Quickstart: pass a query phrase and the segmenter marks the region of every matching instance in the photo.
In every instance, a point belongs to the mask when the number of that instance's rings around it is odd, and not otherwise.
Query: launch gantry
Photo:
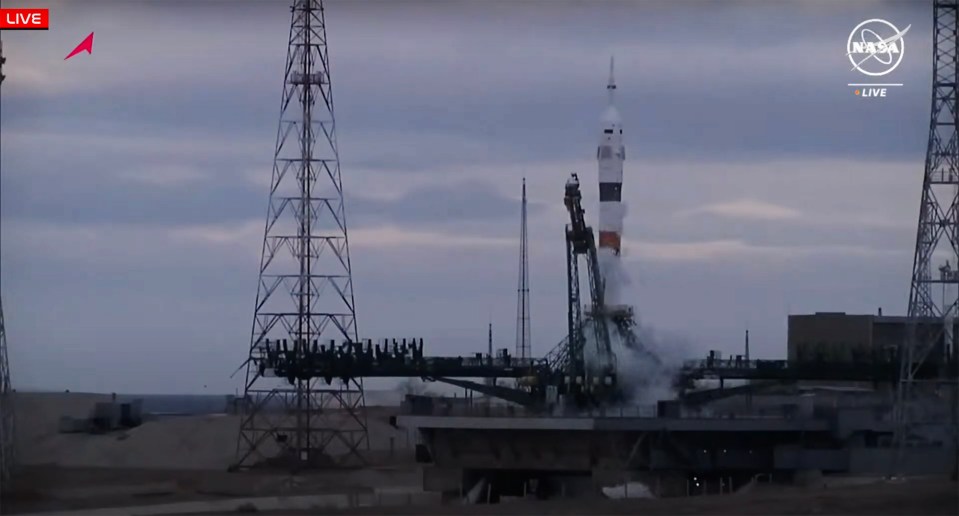
[[[564,202],[570,217],[570,222],[566,227],[566,246],[568,301],[568,325],[566,374],[572,396],[584,395],[593,399],[601,393],[615,389],[615,371],[616,357],[612,350],[609,331],[604,315],[604,282],[600,272],[593,229],[586,225],[578,176],[574,173],[566,183]],[[589,298],[591,311],[588,317],[583,317],[579,272],[579,256],[585,257],[589,287]],[[590,331],[594,350],[587,347],[587,327]]]
[[[0,490],[4,491],[10,486],[15,462],[15,423],[14,406],[12,398],[13,392],[7,350],[7,344],[2,305],[0,303]],[[0,85],[5,77],[2,72],[5,61],[2,50],[2,42],[0,42]]]

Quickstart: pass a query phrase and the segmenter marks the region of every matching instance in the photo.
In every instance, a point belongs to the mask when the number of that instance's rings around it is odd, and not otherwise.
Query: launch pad
[[[930,357],[925,351],[938,345],[936,339],[922,334],[924,352],[914,356],[911,344],[888,353],[857,357],[853,360],[750,360],[748,356],[722,360],[717,355],[670,370],[635,334],[635,311],[619,296],[622,283],[620,259],[625,208],[622,202],[623,166],[626,156],[621,119],[614,103],[615,85],[611,60],[606,109],[596,150],[599,203],[596,233],[586,220],[578,174],[571,174],[564,188],[567,297],[567,336],[541,360],[530,357],[528,333],[528,289],[524,203],[521,249],[517,357],[504,350],[465,356],[427,356],[423,340],[360,341],[356,335],[345,224],[337,224],[338,274],[329,275],[312,268],[313,249],[307,221],[319,210],[301,202],[294,218],[300,226],[273,236],[271,218],[264,239],[264,268],[284,242],[300,262],[299,273],[287,270],[276,276],[261,269],[262,296],[269,298],[282,282],[298,304],[280,311],[258,309],[248,363],[248,394],[257,380],[286,379],[291,396],[308,400],[313,390],[338,381],[361,392],[363,377],[416,377],[457,386],[511,403],[501,408],[489,403],[479,406],[432,399],[411,399],[395,422],[421,433],[418,458],[433,465],[423,483],[444,492],[471,490],[486,481],[489,494],[525,494],[534,480],[544,493],[555,487],[556,477],[605,481],[642,474],[655,476],[657,496],[680,490],[673,480],[709,475],[731,489],[759,475],[792,475],[803,470],[850,473],[937,473],[952,468],[956,444],[941,436],[921,436],[916,422],[894,420],[890,398],[868,407],[819,404],[793,392],[786,403],[770,402],[755,412],[761,391],[807,381],[863,381],[891,397],[892,387],[922,379],[956,379],[956,354]],[[631,394],[619,362],[627,352],[669,379],[657,387],[681,393],[679,399],[644,408],[624,406]],[[304,457],[346,430],[312,424],[308,401],[305,417],[297,417],[292,450]],[[303,107],[302,120],[311,120],[314,94],[329,87],[327,75],[301,72],[288,77],[285,98],[297,93]],[[313,283],[301,281],[305,270],[341,291],[342,306],[313,312]],[[324,26],[322,8],[303,1],[294,10],[293,24]],[[247,457],[275,428],[246,426]],[[318,329],[330,323],[340,331],[336,341],[320,342]],[[338,168],[330,175],[339,198],[333,218],[343,213]],[[360,403],[340,405],[366,430],[358,415]],[[695,390],[703,380],[718,380],[719,388]],[[903,439],[915,439],[924,446],[904,451]],[[303,199],[311,199],[310,184],[299,185]],[[725,380],[740,380],[744,384],[726,389]],[[291,48],[311,45],[293,38]],[[913,322],[930,313],[909,313]],[[289,206],[293,198],[270,199]],[[508,385],[498,385],[496,379],[511,379]],[[745,406],[723,409],[742,400]],[[320,406],[320,415],[335,412]],[[345,277],[342,286],[331,280]],[[350,449],[358,451],[360,439]]]
[[[424,489],[444,492],[457,497],[485,480],[494,497],[523,495],[538,486],[543,497],[640,480],[658,497],[688,495],[693,481],[706,480],[706,492],[695,487],[694,494],[734,491],[761,475],[790,479],[804,471],[861,475],[887,475],[897,454],[890,444],[895,422],[868,408],[833,408],[818,406],[769,407],[765,410],[693,413],[653,407],[610,408],[576,416],[545,416],[474,406],[452,408],[407,405],[397,424],[419,430],[422,442],[418,457],[432,464],[424,475]],[[948,448],[930,447],[908,451],[901,474],[947,474],[954,464]]]

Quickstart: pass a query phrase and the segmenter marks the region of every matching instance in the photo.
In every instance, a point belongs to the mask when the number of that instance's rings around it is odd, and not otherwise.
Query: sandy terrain
[[[58,421],[61,416],[86,417],[96,401],[109,401],[109,395],[69,393],[17,393],[15,401],[17,413],[17,453],[20,464],[31,466],[41,465],[83,468],[184,469],[225,470],[235,459],[240,415],[174,416],[147,422],[137,428],[100,435],[58,433]],[[371,450],[389,451],[392,438],[394,450],[412,449],[412,433],[389,426],[389,418],[396,410],[377,407],[366,411]],[[345,453],[344,449],[333,449],[332,453]]]
[[[363,470],[317,472],[301,476],[261,472],[227,473],[226,468],[234,459],[239,420],[236,416],[173,417],[145,423],[142,427],[106,435],[58,434],[57,428],[60,415],[84,417],[95,402],[109,400],[109,396],[81,394],[17,394],[18,452],[21,465],[15,491],[3,501],[5,513],[161,504],[190,500],[219,500],[243,497],[340,493],[371,493],[387,488],[419,490],[423,473],[413,461],[412,441],[406,431],[390,427],[387,419],[396,409],[371,408],[368,412],[371,447],[368,457],[374,466]],[[745,494],[677,499],[615,501],[599,499],[537,502],[517,501],[491,506],[423,506],[352,509],[341,514],[657,514],[959,514],[959,486],[955,482],[913,479],[905,483],[842,487],[814,490],[795,487],[764,486]],[[391,437],[396,450],[388,453]]]
[[[47,466],[26,466],[18,474],[16,491],[3,500],[4,513],[11,513],[164,504],[183,501],[212,500],[280,495],[292,495],[373,492],[386,486],[420,490],[423,474],[414,464],[345,471],[317,472],[295,477],[286,474],[249,472],[229,473],[221,471],[102,468],[67,468]]]
[[[17,457],[20,465],[15,489],[4,501],[4,512],[13,512],[166,503],[175,501],[289,494],[337,493],[370,491],[378,487],[395,485],[413,488],[421,485],[422,474],[413,461],[411,433],[389,426],[389,416],[397,410],[379,407],[367,409],[371,451],[363,453],[374,468],[354,471],[318,473],[294,478],[287,474],[254,472],[226,473],[235,458],[240,419],[233,415],[201,416],[175,416],[147,422],[137,428],[100,435],[58,433],[58,423],[61,416],[86,417],[96,401],[110,401],[110,395],[71,393],[17,393],[15,400],[17,419]],[[390,452],[391,439],[395,451]]]

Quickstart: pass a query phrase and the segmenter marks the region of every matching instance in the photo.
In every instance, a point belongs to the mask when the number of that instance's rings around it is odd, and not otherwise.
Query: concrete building
[[[665,414],[652,407],[622,407],[566,416],[532,415],[513,407],[493,411],[488,407],[462,407],[455,411],[426,406],[407,405],[397,419],[399,426],[419,429],[421,443],[417,447],[417,460],[430,464],[424,469],[424,489],[459,498],[477,489],[494,500],[501,496],[524,496],[534,492],[544,497],[597,493],[602,488],[635,481],[643,483],[657,497],[733,492],[760,475],[784,481],[795,481],[804,472],[853,475],[938,475],[950,473],[957,449],[947,438],[912,447],[897,460],[897,449],[891,446],[894,427],[889,405],[880,396],[844,401],[828,393],[821,401],[816,393],[797,396],[779,396],[765,402],[754,399],[750,410],[733,407],[730,413],[719,407],[705,411]]]
[[[839,312],[819,312],[809,315],[789,315],[788,322],[787,358],[791,362],[814,361],[819,360],[833,362],[865,362],[877,360],[898,360],[897,349],[909,337],[911,329],[908,318],[902,316],[856,315]],[[943,330],[942,319],[929,318],[916,324],[916,334],[921,340],[938,339],[940,344],[932,351],[932,357],[944,357],[946,352],[946,334]],[[951,349],[955,349],[959,324],[953,324]]]

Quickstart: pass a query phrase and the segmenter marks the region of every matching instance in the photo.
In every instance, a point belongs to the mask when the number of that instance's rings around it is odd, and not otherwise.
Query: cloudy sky
[[[521,177],[529,184],[532,337],[534,354],[546,353],[565,333],[565,289],[563,185],[570,171],[585,179],[587,217],[596,220],[595,153],[609,57],[614,54],[626,143],[624,259],[631,283],[625,290],[646,324],[693,355],[709,349],[738,350],[748,327],[754,354],[769,358],[785,356],[786,314],[828,311],[901,313],[906,306],[930,104],[932,7],[923,1],[489,1],[435,2],[328,1],[327,17],[338,132],[348,213],[359,331],[362,337],[421,336],[432,354],[460,354],[485,347],[487,321],[492,320],[497,347],[514,347]],[[5,64],[2,103],[1,290],[16,387],[135,392],[232,392],[239,382],[229,377],[247,355],[289,23],[286,1],[18,2],[51,7],[51,31],[3,33]],[[904,83],[882,99],[857,98],[846,84],[865,80],[844,57],[848,33],[862,20],[878,17],[909,29],[902,64],[883,81]],[[96,31],[94,53],[62,60],[90,31]]]

